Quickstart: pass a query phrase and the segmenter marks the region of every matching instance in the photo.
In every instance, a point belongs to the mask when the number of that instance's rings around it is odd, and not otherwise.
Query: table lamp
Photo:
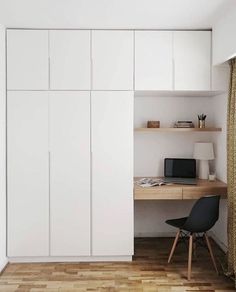
[[[199,178],[202,179],[208,179],[209,175],[209,160],[213,160],[214,158],[213,144],[208,142],[198,142],[194,144],[194,158],[200,160],[199,167]]]

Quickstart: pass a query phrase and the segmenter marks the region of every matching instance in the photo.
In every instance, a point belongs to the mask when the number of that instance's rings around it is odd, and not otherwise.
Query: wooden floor
[[[149,292],[153,291],[164,292],[171,291],[175,292],[182,291],[235,291],[233,282],[223,276],[216,275],[207,252],[204,248],[199,248],[197,256],[193,263],[192,281],[187,281],[186,277],[187,267],[187,251],[185,245],[178,245],[171,264],[167,264],[168,255],[173,239],[161,238],[155,238],[151,239],[135,239],[135,254],[133,262],[127,263],[85,263],[75,264],[68,263],[46,264],[9,264],[3,273],[0,278],[0,291],[20,291],[25,292],[32,291],[142,291]],[[218,259],[224,258],[222,252],[214,245],[214,251]]]

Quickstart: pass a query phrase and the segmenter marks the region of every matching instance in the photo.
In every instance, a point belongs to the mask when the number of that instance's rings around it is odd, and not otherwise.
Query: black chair
[[[217,221],[219,217],[219,206],[220,196],[215,195],[213,196],[208,196],[200,198],[194,205],[188,217],[181,218],[168,220],[165,222],[168,224],[179,229],[177,233],[169,256],[168,262],[169,264],[173,255],[180,236],[183,237],[189,236],[189,244],[188,267],[188,280],[192,279],[191,278],[192,253],[193,247],[199,238],[197,237],[198,233],[203,233],[202,239],[204,237],[215,269],[218,274],[217,264],[216,264],[209,239],[207,235],[207,231],[213,227]]]

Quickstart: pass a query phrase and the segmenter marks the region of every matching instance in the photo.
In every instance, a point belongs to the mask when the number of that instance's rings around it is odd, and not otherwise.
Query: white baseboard
[[[130,262],[132,261],[132,256],[91,256],[85,257],[87,256],[81,257],[57,257],[50,256],[46,257],[9,257],[8,259],[10,263],[37,263],[42,262],[40,263],[52,262],[50,263],[57,262],[108,262],[113,261],[117,262],[121,261]]]
[[[142,232],[138,233],[138,231],[135,235],[135,237],[141,237],[139,238],[150,237],[175,237],[176,235],[176,233],[174,232]],[[214,234],[215,233],[211,231],[208,233],[209,235],[226,254],[227,251],[227,246]]]
[[[210,231],[209,234],[210,238],[211,236],[212,238],[221,249],[226,253],[227,253],[228,249],[226,245],[213,233],[215,232]]]
[[[7,264],[9,259],[10,264],[11,263],[27,263],[48,262],[95,262],[124,261],[132,261],[132,256],[128,255],[130,256],[105,256],[71,257],[51,257],[53,256],[45,257],[9,257],[5,262],[0,265],[0,272],[2,271]],[[135,237],[175,237],[176,233],[177,232],[141,232],[135,234]],[[209,235],[219,246],[224,252],[227,252],[227,246],[211,231],[210,230]]]
[[[135,238],[138,237],[142,237],[140,238],[145,237],[174,237],[176,236],[176,232],[139,232],[135,233]]]
[[[0,264],[0,273],[4,270],[8,263],[8,259],[6,257]]]

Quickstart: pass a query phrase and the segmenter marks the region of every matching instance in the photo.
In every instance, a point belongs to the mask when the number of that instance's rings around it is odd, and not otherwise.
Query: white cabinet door
[[[90,54],[90,31],[86,30],[53,30],[49,32],[50,46],[50,88],[57,90],[67,90],[65,89],[74,90],[89,90],[91,86],[91,74],[90,69],[91,65]]]
[[[46,92],[23,92],[8,92],[8,165],[7,169],[8,177],[8,256],[12,257],[23,256],[49,256],[49,171],[48,148],[48,96]]]
[[[93,67],[92,88],[95,90],[133,90],[133,32],[129,31],[107,31],[92,31],[92,57]]]
[[[95,256],[108,255],[106,256],[127,255],[132,255],[133,251],[133,92],[118,91],[114,92],[92,92],[92,176],[92,254]]]
[[[81,256],[90,254],[90,92],[50,92],[50,114],[49,112],[50,120],[50,206],[51,256]]]
[[[136,31],[135,34],[135,90],[173,90],[173,33],[165,31]]]
[[[179,31],[174,33],[174,63],[175,73],[174,71],[175,79],[175,90],[211,90],[211,32],[207,31]]]
[[[44,30],[8,30],[7,35],[7,85],[8,89],[17,90],[17,89],[24,90],[47,90],[48,88],[48,31]]]

